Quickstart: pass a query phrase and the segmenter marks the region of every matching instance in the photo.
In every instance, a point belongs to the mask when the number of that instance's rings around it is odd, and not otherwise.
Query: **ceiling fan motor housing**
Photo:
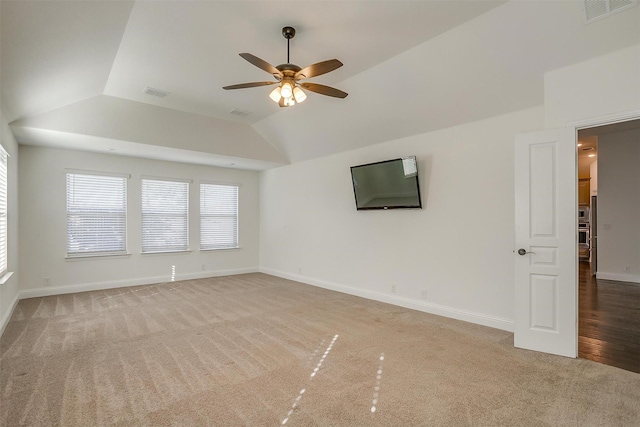
[[[288,63],[284,64],[281,64],[275,67],[286,77],[291,77],[293,78],[296,73],[302,69],[302,68],[294,64]]]

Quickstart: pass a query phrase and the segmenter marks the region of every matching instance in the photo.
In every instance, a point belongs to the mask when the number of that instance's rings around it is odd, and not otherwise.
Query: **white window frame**
[[[142,242],[142,254],[182,252],[189,252],[189,204],[190,180],[159,177],[141,177]],[[169,190],[170,186],[179,187],[184,185],[184,203],[181,207],[175,205],[181,203],[180,197],[173,200],[174,207],[162,203],[172,201],[166,197],[162,198],[161,194],[163,183]],[[159,222],[165,221],[166,225],[181,219],[184,221],[182,235],[172,236],[167,233],[162,232],[170,229],[165,226],[159,227]],[[164,238],[165,242],[159,242]],[[173,244],[168,241],[173,240]],[[154,192],[149,193],[150,189]]]
[[[208,250],[239,249],[239,198],[240,186],[237,184],[232,184],[200,182],[200,250],[204,251]],[[218,224],[222,223],[223,229],[216,227],[216,219]],[[232,230],[223,230],[230,226]],[[226,228],[224,222],[227,222]]]
[[[66,243],[67,259],[94,257],[103,257],[127,255],[127,196],[129,175],[89,171],[67,170],[65,174],[66,194]],[[111,245],[109,249],[97,250],[90,250],[74,249],[72,243],[74,232],[82,238],[82,229],[73,231],[72,218],[95,220],[102,217],[111,227],[115,227],[116,235],[122,240],[120,245]],[[100,186],[106,184],[107,180],[121,180],[122,188],[122,193],[117,193],[117,187],[110,188],[115,191],[111,203],[118,199],[122,202],[120,206],[111,206],[109,212],[101,212],[99,208],[93,209],[83,209],[82,205],[88,203],[88,200],[76,199],[90,195],[106,194]],[[75,188],[70,189],[71,179],[85,180],[85,184],[91,184],[90,179],[100,180],[105,179],[104,183],[95,182],[95,187],[84,189],[89,191],[83,194],[81,189],[76,190],[80,193],[76,197]],[[86,228],[87,235],[97,232],[96,228]],[[84,239],[78,238],[79,243]]]

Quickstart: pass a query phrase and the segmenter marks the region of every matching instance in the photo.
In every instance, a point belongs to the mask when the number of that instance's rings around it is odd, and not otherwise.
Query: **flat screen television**
[[[417,164],[415,156],[411,156],[350,167],[357,210],[396,209],[418,209],[422,208],[419,184]]]

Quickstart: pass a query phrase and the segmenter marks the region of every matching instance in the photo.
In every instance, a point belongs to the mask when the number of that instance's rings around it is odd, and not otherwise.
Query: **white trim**
[[[54,287],[44,287],[19,291],[10,305],[7,311],[0,321],[0,339],[19,301],[19,300],[31,298],[59,295],[79,292],[112,289],[134,286],[164,283],[170,282],[170,276],[159,276],[157,277],[151,277],[118,281],[100,282]],[[245,268],[247,269],[224,270],[189,273],[176,276],[176,281],[200,279],[223,276],[227,276],[259,272],[259,268]]]
[[[150,277],[112,281],[98,282],[72,285],[62,286],[50,286],[23,290],[19,292],[19,299],[49,296],[66,294],[80,292],[113,289],[134,286],[147,285],[171,282],[171,274],[162,276]],[[191,280],[251,273],[259,272],[258,268],[247,268],[244,269],[209,271],[181,274],[176,275],[175,281]]]
[[[236,247],[220,248],[205,249],[201,249],[197,250],[200,252],[225,251],[230,251],[242,249],[241,245]]]
[[[629,110],[605,115],[567,122],[566,126],[575,130],[575,138],[574,143],[578,143],[578,131],[585,129],[623,122],[640,119],[640,110]],[[576,325],[579,321],[579,273],[577,271],[576,280],[574,286],[575,296],[575,300],[574,304],[576,317]],[[576,242],[575,264],[576,272],[579,268],[579,256],[577,248],[578,239],[578,235],[576,232]],[[577,165],[578,159],[576,150],[576,156],[575,160],[576,164],[576,187],[578,179],[578,170]],[[576,345],[576,356],[577,354],[579,336],[576,333],[575,347]],[[596,278],[601,279],[605,279],[602,274],[597,272]],[[573,218],[577,218],[577,199],[576,201],[576,213]],[[605,276],[612,277],[612,276],[604,273]],[[610,280],[622,280],[620,279],[607,279]],[[618,277],[623,275],[614,275]],[[623,281],[631,281],[627,279]]]
[[[584,129],[596,127],[628,121],[640,119],[640,110],[632,110],[630,111],[620,112],[611,114],[568,122],[567,121],[566,127],[574,127],[576,131]]]
[[[310,278],[277,270],[261,268],[260,272],[318,287],[365,298],[428,313],[464,321],[494,328],[510,332],[514,331],[514,320],[498,317],[428,302],[383,293]]]
[[[627,274],[610,273],[597,271],[596,276],[597,279],[616,281],[635,283],[640,284],[640,276]]]
[[[219,185],[234,186],[240,188],[244,185],[243,184],[238,182],[223,181],[213,180],[200,179],[197,183],[202,184]]]
[[[186,254],[191,253],[194,251],[190,249],[185,249],[187,250],[166,250],[158,251],[140,252],[140,255],[144,256],[155,255],[161,255],[182,254]]]
[[[96,260],[97,259],[108,259],[127,258],[131,256],[131,253],[126,252],[120,253],[109,252],[101,253],[94,252],[90,253],[78,253],[78,255],[68,254],[65,258],[66,261]]]
[[[188,183],[190,184],[193,183],[193,179],[177,178],[166,177],[152,176],[143,175],[139,178],[142,180],[163,181],[177,182]]]
[[[108,172],[88,170],[77,169],[65,168],[64,171],[65,174],[69,174],[92,175],[104,176],[131,179],[131,174],[127,173]]]
[[[9,279],[13,274],[14,272],[9,271],[5,271],[0,278],[0,285],[4,285]]]
[[[439,315],[511,332],[513,332],[514,324],[513,320],[455,308],[437,304],[366,290],[319,280],[269,269],[246,268],[242,269],[199,272],[177,275],[176,281],[200,279],[223,276],[228,276],[260,272],[310,285],[340,292],[432,314]],[[30,298],[50,296],[89,291],[113,289],[133,286],[157,284],[170,282],[170,275],[115,281],[89,283],[65,286],[45,287],[23,290],[18,293],[7,312],[0,322],[0,336],[8,323],[19,300]]]
[[[0,321],[0,337],[1,339],[3,332],[4,334],[5,329],[9,322],[17,304],[20,298],[20,294],[18,293],[14,298],[7,311]]]

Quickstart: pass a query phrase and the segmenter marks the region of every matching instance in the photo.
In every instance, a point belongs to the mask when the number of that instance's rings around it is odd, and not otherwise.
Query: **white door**
[[[577,189],[575,128],[564,128],[517,135],[515,143],[515,208],[516,246],[514,254],[515,270],[515,316],[514,339],[516,347],[571,357],[577,357]]]

